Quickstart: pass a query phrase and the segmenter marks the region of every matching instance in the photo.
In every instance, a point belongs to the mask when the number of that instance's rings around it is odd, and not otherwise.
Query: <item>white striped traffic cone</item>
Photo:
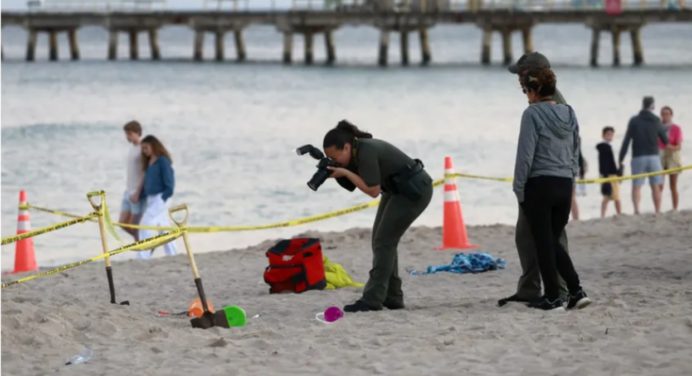
[[[16,242],[15,255],[15,260],[14,273],[19,273],[38,270],[38,267],[35,256],[33,238],[27,238]],[[28,201],[27,198],[27,193],[21,189],[19,197],[19,209],[17,231],[17,235],[31,231],[30,218],[29,210],[26,207]]]
[[[444,201],[443,238],[443,243],[439,250],[452,249],[464,249],[477,248],[478,246],[470,243],[468,239],[466,227],[463,220],[461,205],[456,180],[457,179],[451,176],[455,173],[451,156],[445,156],[445,172]]]

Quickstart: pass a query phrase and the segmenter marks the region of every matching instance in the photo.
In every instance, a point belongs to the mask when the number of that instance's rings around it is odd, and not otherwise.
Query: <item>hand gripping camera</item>
[[[307,183],[308,187],[315,191],[329,178],[332,172],[326,168],[329,167],[336,167],[337,163],[324,155],[322,151],[312,145],[307,144],[295,150],[299,156],[308,154],[313,158],[319,161],[317,165],[317,171]]]

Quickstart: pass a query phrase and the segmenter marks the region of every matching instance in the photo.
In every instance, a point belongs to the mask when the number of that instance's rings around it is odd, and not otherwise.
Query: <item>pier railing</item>
[[[609,0],[198,0],[199,7],[184,8],[187,10],[196,10],[226,12],[279,11],[326,11],[347,12],[351,11],[366,12],[370,11],[374,12],[385,11],[427,13],[431,12],[460,11],[504,10],[540,12],[571,11],[589,11],[607,9]],[[180,8],[181,2],[174,0],[28,0],[27,5],[31,12],[145,12],[161,10],[172,11]],[[622,10],[664,10],[673,11],[692,8],[692,0],[620,0],[618,8]]]

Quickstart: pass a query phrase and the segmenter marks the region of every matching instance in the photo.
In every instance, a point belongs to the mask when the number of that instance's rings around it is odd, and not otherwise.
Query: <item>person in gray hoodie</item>
[[[556,77],[550,68],[531,69],[522,79],[521,83],[530,105],[523,113],[515,166],[513,188],[519,203],[527,218],[536,247],[537,257],[544,288],[543,298],[528,304],[531,307],[546,310],[564,310],[564,302],[559,293],[558,271],[566,283],[569,293],[567,309],[587,307],[591,302],[581,287],[578,275],[569,255],[559,240],[569,219],[574,180],[579,171],[578,163],[580,143],[578,122],[572,108],[566,105],[556,103],[552,97],[555,91]]]

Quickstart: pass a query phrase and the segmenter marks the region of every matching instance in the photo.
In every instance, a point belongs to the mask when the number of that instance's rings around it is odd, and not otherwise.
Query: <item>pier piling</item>
[[[30,29],[29,31],[27,43],[26,56],[26,61],[34,61],[35,59],[35,54],[37,39],[37,31],[33,29]]]
[[[381,30],[380,35],[379,47],[378,54],[378,62],[379,66],[383,67],[387,66],[388,62],[388,58],[389,36],[389,30]]]
[[[525,55],[534,51],[533,44],[532,31],[532,27],[525,27],[521,30],[522,34],[522,38],[524,50]]]
[[[204,32],[205,31],[199,30],[195,30],[195,33],[193,57],[194,61],[202,61],[203,59]]]
[[[234,37],[236,50],[237,60],[238,62],[242,62],[246,60],[246,54],[244,41],[242,35],[242,30],[240,29],[236,29],[238,30],[234,30]]]
[[[57,61],[59,57],[58,54],[58,48],[57,31],[53,30],[49,30],[49,60],[52,61]]]
[[[492,29],[486,26],[483,30],[482,42],[481,59],[481,63],[484,65],[489,65],[491,61],[491,53],[492,33]]]
[[[314,34],[310,31],[304,32],[304,62],[306,65],[310,65],[314,62],[313,48]]]
[[[503,53],[503,65],[510,65],[513,59],[512,50],[512,42],[511,38],[512,34],[510,29],[504,29],[501,33],[502,37]]]
[[[325,46],[327,58],[326,59],[326,63],[328,64],[332,64],[336,61],[335,44],[334,46],[333,35],[333,31],[329,30],[325,32]]]
[[[283,55],[283,63],[286,64],[291,64],[292,62],[292,54],[293,36],[292,32],[288,31],[284,32]]]
[[[75,61],[80,59],[80,53],[78,44],[77,35],[76,29],[72,29],[68,30],[68,37],[70,49],[70,52],[71,60]]]
[[[409,50],[408,35],[408,31],[404,30],[400,32],[400,36],[401,58],[401,64],[406,67],[409,63]]]
[[[109,34],[108,55],[108,59],[111,60],[115,60],[117,59],[118,37],[118,32],[115,30],[110,30]]]
[[[613,53],[613,66],[620,66],[620,37],[621,35],[620,30],[617,26],[613,26],[611,30],[612,35]]]
[[[592,30],[591,48],[590,55],[590,65],[593,67],[597,67],[598,65],[599,46],[600,42],[600,29],[596,27],[593,27]]]
[[[426,65],[430,63],[431,59],[431,52],[428,33],[427,28],[421,28],[419,31],[420,44],[421,52],[421,64]]]
[[[158,30],[156,29],[151,29],[149,30],[148,30],[150,50],[151,54],[151,59],[154,60],[160,60],[161,58],[158,35]]]
[[[138,44],[138,34],[137,30],[130,30],[129,32],[130,54],[130,59],[133,60],[138,60],[139,56],[138,51],[139,53]]]
[[[641,39],[640,26],[631,29],[630,31],[632,43],[633,55],[633,62],[635,66],[643,65],[644,60],[643,55],[643,51]]]
[[[217,30],[215,33],[215,57],[216,61],[223,61],[224,59],[224,44],[225,34],[222,30]]]

